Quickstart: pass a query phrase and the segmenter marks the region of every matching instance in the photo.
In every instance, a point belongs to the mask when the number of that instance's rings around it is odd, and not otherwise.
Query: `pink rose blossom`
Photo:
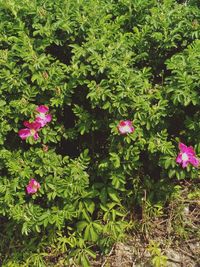
[[[192,146],[188,147],[182,143],[179,143],[179,146],[180,152],[177,157],[176,160],[177,163],[182,164],[183,169],[184,168],[187,167],[190,162],[194,167],[198,167],[199,163],[199,161]]]
[[[47,106],[43,105],[39,106],[36,109],[36,110],[39,114],[36,117],[36,121],[40,123],[41,125],[41,127],[43,127],[49,122],[53,119],[52,118],[51,114],[46,114],[49,110],[49,108]]]
[[[119,130],[120,134],[124,134],[133,133],[135,129],[134,128],[132,125],[132,122],[129,120],[123,120],[125,121],[120,121],[120,122],[117,127],[118,127],[118,132]]]
[[[23,123],[26,128],[27,126],[27,128],[19,130],[19,132],[18,133],[21,139],[24,140],[30,136],[33,136],[35,141],[36,140],[40,137],[39,136],[37,132],[41,128],[41,124],[40,123],[35,121],[34,122],[30,122],[26,121]]]
[[[40,188],[40,184],[34,179],[32,179],[28,182],[30,183],[26,186],[26,190],[28,194],[32,194],[36,193],[39,189]]]

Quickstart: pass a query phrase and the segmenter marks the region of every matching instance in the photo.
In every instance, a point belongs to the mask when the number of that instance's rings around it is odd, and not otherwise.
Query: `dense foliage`
[[[144,199],[159,213],[177,189],[175,181],[183,179],[199,179],[198,168],[188,163],[186,167],[176,162],[180,142],[193,147],[197,158],[200,153],[200,58],[199,21],[200,15],[198,1],[152,0],[59,0],[55,1],[49,0],[0,0],[0,7],[0,134],[0,220],[1,228],[0,257],[2,266],[51,266],[51,261],[53,266],[66,266],[74,260],[82,266],[89,266],[89,257],[95,257],[95,250],[106,251],[112,243],[121,238],[125,230],[141,218]],[[38,129],[39,138],[34,138],[29,129],[30,137],[21,139],[18,131],[23,128],[24,121],[33,122],[37,114],[36,109],[43,105],[47,106],[53,119]],[[135,130],[127,134],[121,134],[118,128],[120,121],[130,120]],[[27,188],[33,178],[39,184],[34,194],[29,192]]]

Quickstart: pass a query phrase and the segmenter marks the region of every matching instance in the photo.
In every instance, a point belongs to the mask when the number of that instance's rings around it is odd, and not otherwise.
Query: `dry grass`
[[[199,182],[195,183],[184,182],[181,186],[181,191],[179,195],[172,199],[166,208],[165,208],[163,216],[152,218],[145,216],[139,221],[136,223],[144,226],[137,230],[132,230],[126,235],[126,239],[122,242],[115,243],[110,252],[107,256],[99,256],[97,260],[92,263],[92,267],[132,267],[136,266],[141,267],[155,266],[180,267],[196,267],[200,266],[200,191]],[[166,265],[158,265],[152,264],[152,259],[156,256],[150,253],[149,247],[152,241],[159,247],[162,255],[167,257],[167,261]]]

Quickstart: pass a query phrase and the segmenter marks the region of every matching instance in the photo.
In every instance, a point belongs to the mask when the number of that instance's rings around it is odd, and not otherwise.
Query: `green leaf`
[[[81,263],[83,267],[90,267],[90,265],[88,257],[84,254],[82,254],[81,257]]]
[[[77,228],[80,232],[81,231],[88,225],[88,222],[86,221],[79,221],[77,224]]]
[[[120,199],[118,195],[117,191],[109,187],[107,190],[108,192],[108,194],[113,201],[120,203]]]
[[[0,100],[0,107],[2,107],[6,105],[6,101],[2,100]]]

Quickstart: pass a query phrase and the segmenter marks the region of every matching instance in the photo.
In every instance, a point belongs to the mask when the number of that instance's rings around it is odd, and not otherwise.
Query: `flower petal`
[[[40,187],[40,185],[35,179],[31,179],[29,182],[29,183],[26,187],[27,193],[29,194],[33,194],[37,192]]]
[[[189,161],[182,161],[182,166],[183,168],[187,167],[187,166],[189,163]]]
[[[52,116],[49,114],[48,114],[44,116],[37,116],[35,121],[41,124],[41,127],[43,127],[49,122],[52,120]]]
[[[31,122],[31,129],[35,129],[33,130],[37,131],[42,127],[41,123],[35,120],[32,124]]]
[[[33,136],[35,141],[36,140],[40,137],[39,136],[37,132],[36,131]]]
[[[181,143],[179,143],[179,148],[181,152],[178,155],[176,159],[176,162],[180,164],[182,163],[182,167],[185,168],[190,162],[194,167],[198,167],[199,165],[199,160],[196,156],[194,149],[192,146],[187,147],[185,144]]]
[[[44,119],[38,116],[39,117],[36,117],[35,121],[39,123],[40,123],[41,127],[41,128],[45,126],[46,124]]]
[[[30,129],[26,129],[28,128],[19,130],[19,132],[18,133],[21,139],[24,140],[31,135],[31,133]]]
[[[124,121],[120,121],[120,122],[117,127],[118,127],[118,132],[119,130],[120,134],[124,134],[131,133],[135,130],[133,126],[132,127],[132,122],[128,120]]]
[[[49,111],[49,108],[48,107],[44,105],[41,105],[37,107],[36,110],[37,111],[40,113],[45,113]]]
[[[195,156],[195,152],[193,147],[191,146],[187,148],[187,153],[192,155]]]
[[[37,131],[38,130],[42,127],[40,123],[41,122],[39,122],[35,120],[34,122],[23,121],[25,122],[23,123],[25,127],[30,128],[28,129],[33,129]]]
[[[186,152],[188,148],[186,145],[180,142],[179,144],[179,148],[181,152]]]
[[[176,162],[180,164],[182,161],[182,153],[179,153],[176,159]]]
[[[126,121],[120,121],[119,126],[122,127],[126,126]]]
[[[24,121],[23,124],[24,126],[30,129],[31,127],[31,123],[27,121]]]
[[[195,157],[190,157],[189,161],[194,167],[198,167],[199,165],[199,159]]]
[[[52,119],[52,115],[51,114],[47,114],[46,117],[47,118],[45,118],[47,123],[51,121]]]

